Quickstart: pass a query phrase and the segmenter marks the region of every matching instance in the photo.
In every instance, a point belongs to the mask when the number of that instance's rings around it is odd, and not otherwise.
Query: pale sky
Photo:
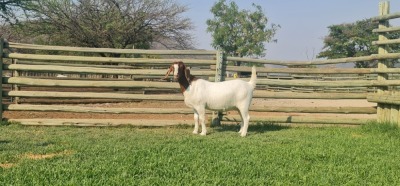
[[[285,60],[313,60],[313,55],[317,55],[322,50],[323,44],[322,38],[328,34],[328,26],[336,24],[349,23],[368,18],[377,16],[379,12],[379,4],[380,0],[234,0],[240,9],[244,9],[253,10],[251,5],[254,3],[261,6],[270,23],[279,24],[281,27],[277,32],[274,39],[278,39],[278,43],[267,43],[266,59]],[[210,44],[212,39],[210,34],[206,32],[206,20],[214,17],[209,11],[217,0],[177,0],[183,5],[188,6],[189,10],[185,15],[192,20],[195,27],[194,34],[197,49],[213,49]],[[400,12],[400,0],[390,0],[391,13]],[[396,21],[390,23],[396,26],[400,26]]]

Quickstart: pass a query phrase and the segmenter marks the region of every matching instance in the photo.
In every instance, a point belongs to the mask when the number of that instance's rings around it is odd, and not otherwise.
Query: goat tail
[[[250,78],[249,84],[252,85],[253,89],[256,87],[257,76],[256,72],[256,68],[254,65],[252,68],[251,80]]]

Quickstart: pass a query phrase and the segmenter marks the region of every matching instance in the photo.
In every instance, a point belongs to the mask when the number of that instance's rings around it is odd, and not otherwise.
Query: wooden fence
[[[226,71],[235,72],[250,72],[250,67],[241,67],[227,66],[227,61],[237,61],[288,66],[295,64],[309,64],[306,62],[285,63],[277,61],[224,57],[219,51],[183,51],[99,49],[34,45],[4,42],[4,53],[3,74],[8,75],[3,77],[3,107],[5,115],[14,112],[23,112],[18,117],[4,118],[30,125],[67,125],[90,126],[103,126],[127,124],[131,125],[160,126],[192,123],[192,110],[183,106],[183,97],[176,82],[168,82],[161,80],[170,64],[174,61],[180,60],[192,67],[192,74],[213,81],[222,81],[229,78],[225,78]],[[253,99],[265,100],[286,99],[296,100],[305,99],[327,99],[332,100],[355,99],[366,99],[369,89],[361,89],[379,86],[400,85],[400,80],[379,81],[375,80],[356,80],[340,77],[344,75],[371,75],[382,71],[375,69],[305,68],[279,68],[257,67],[259,77]],[[361,115],[373,115],[377,112],[375,107],[350,107],[346,106],[318,107],[313,106],[293,107],[283,105],[275,106],[264,105],[260,103],[251,106],[252,121],[268,121],[278,123],[335,124],[359,124],[364,123],[371,118],[357,117]],[[154,107],[143,106],[123,108],[113,107],[104,107],[104,103],[93,106],[93,103],[128,102],[143,101],[150,100],[157,103]],[[23,117],[27,115],[35,115],[36,112],[83,113],[91,113],[94,117],[84,118],[74,114],[59,118],[44,118],[48,115],[37,114],[41,117]],[[156,115],[151,118],[116,119],[99,117],[99,113],[106,114]],[[239,116],[231,113],[217,114],[223,122],[240,121]],[[350,59],[327,60],[320,64],[333,64],[364,60],[366,58],[348,58]],[[99,53],[103,55],[117,54],[121,57],[96,57]],[[171,115],[190,115],[181,119],[171,119]],[[291,79],[284,78],[276,79],[276,75],[296,77]],[[171,103],[181,103],[181,106],[170,107]],[[317,75],[325,78],[303,78]],[[324,88],[324,91],[315,91],[319,88]],[[373,56],[368,59],[375,60]]]
[[[400,17],[400,13],[387,14],[385,2],[381,2],[382,15],[371,19],[381,23],[381,27],[373,31],[381,34],[380,40],[373,43],[380,46],[379,53],[370,56],[336,59],[308,61],[283,61],[227,57],[218,51],[194,50],[145,50],[48,46],[16,43],[0,40],[0,56],[2,79],[2,94],[1,117],[28,125],[66,125],[89,126],[114,126],[124,124],[150,126],[161,126],[193,123],[191,114],[192,110],[184,106],[183,97],[176,82],[161,80],[170,64],[175,61],[182,61],[192,68],[192,75],[212,81],[222,81],[231,79],[226,72],[251,72],[251,67],[236,67],[227,65],[229,61],[236,61],[261,64],[257,69],[258,75],[257,87],[254,93],[254,103],[251,107],[251,121],[268,121],[277,123],[324,124],[362,124],[370,120],[388,121],[396,123],[399,121],[399,93],[394,91],[400,84],[400,68],[387,68],[385,60],[400,58],[400,53],[387,53],[384,47],[390,44],[399,44],[400,40],[388,40],[383,37],[385,33],[400,30],[400,28],[386,28],[387,20]],[[373,106],[360,107],[356,106],[305,106],[295,107],[288,105],[269,106],[265,101],[276,100],[288,100],[294,102],[300,100],[328,100],[334,101],[365,100],[369,101],[378,103],[377,107]],[[351,69],[331,67],[336,64],[379,60],[379,69]],[[229,112],[213,116],[217,121],[230,122],[240,121],[239,116]],[[152,101],[149,105],[137,105],[130,107],[118,107],[118,103],[109,108],[106,103],[122,102],[127,103]],[[61,117],[48,117],[37,113],[55,113],[70,113]],[[315,68],[293,68],[300,65],[311,65]],[[133,115],[132,118],[119,118],[125,114]],[[91,113],[82,117],[77,113]],[[155,115],[149,118],[142,115]],[[14,116],[14,112],[20,115]]]
[[[395,44],[400,44],[400,39],[388,39],[386,35],[389,33],[396,32],[400,31],[400,27],[389,27],[389,20],[391,19],[400,18],[400,13],[396,13],[390,14],[390,5],[388,1],[384,1],[379,3],[379,17],[373,18],[373,21],[379,21],[379,28],[372,31],[379,34],[379,40],[372,43],[379,46],[378,53],[379,56],[389,56],[393,59],[398,59],[400,55],[399,53],[389,53],[388,46]],[[368,97],[368,101],[374,102],[378,102],[377,118],[378,122],[393,123],[400,125],[400,120],[399,103],[397,102],[397,98],[399,94],[398,90],[390,86],[381,86],[376,94],[370,94]],[[378,70],[397,70],[392,68],[388,68],[388,64],[384,58],[379,60]],[[389,78],[388,73],[378,73],[378,80],[381,82],[386,82],[390,81]]]

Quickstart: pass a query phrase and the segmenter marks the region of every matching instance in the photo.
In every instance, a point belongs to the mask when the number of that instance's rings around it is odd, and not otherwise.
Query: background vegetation
[[[354,57],[367,56],[378,53],[378,46],[371,43],[378,40],[378,33],[374,33],[373,30],[378,28],[379,22],[375,21],[375,22],[368,19],[363,20],[354,23],[348,23],[328,26],[329,31],[328,35],[323,39],[324,47],[323,51],[319,53],[317,57],[320,58],[334,59],[341,58]],[[356,62],[355,65],[356,68],[376,68],[378,62],[369,62]],[[392,53],[400,52],[400,45],[391,45],[386,48]],[[396,39],[400,37],[400,33],[396,32],[385,34],[388,39]],[[391,63],[388,65],[393,67],[397,60],[391,60]]]

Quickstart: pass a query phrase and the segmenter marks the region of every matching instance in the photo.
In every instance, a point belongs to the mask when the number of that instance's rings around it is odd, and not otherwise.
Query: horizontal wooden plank
[[[58,46],[40,45],[28,44],[9,42],[8,43],[7,47],[11,48],[26,49],[40,50],[55,51],[62,51],[79,52],[102,53],[106,53],[129,54],[139,54],[160,55],[216,55],[217,51],[207,50],[152,50],[130,49],[126,49],[104,48],[94,48],[80,47]]]
[[[380,103],[396,105],[400,105],[400,94],[396,93],[397,94],[387,93],[383,93],[377,94],[379,93],[375,93],[371,94],[368,94],[367,99],[369,102]]]
[[[363,118],[338,117],[334,117],[330,116],[318,117],[310,115],[308,116],[251,116],[251,122],[264,121],[276,123],[294,123],[315,124],[347,124],[356,125],[365,124],[370,121],[374,120],[375,119]],[[233,121],[240,122],[241,120],[240,116],[224,116],[222,120],[223,121]]]
[[[55,111],[66,112],[89,113],[99,113],[134,114],[191,114],[193,113],[192,109],[188,108],[112,108],[90,107],[75,106],[65,105],[40,105],[18,104],[13,104],[9,105],[4,105],[3,108],[4,110],[15,111],[42,111],[51,112]],[[263,107],[257,106],[259,107],[250,107],[250,111],[263,112],[274,112],[297,113],[333,113],[356,114],[376,114],[376,108],[360,107],[269,107],[267,106]]]
[[[385,21],[391,19],[400,18],[400,12],[394,12],[396,13],[392,13],[385,15],[384,15],[373,17],[368,20],[372,21]]]
[[[375,73],[377,72],[373,72],[369,69],[365,68],[273,68],[257,67],[257,73],[281,73],[302,74],[368,74]],[[251,72],[252,67],[238,66],[227,66],[226,69],[227,71],[242,72]],[[214,70],[216,69],[216,65],[211,65],[211,69]]]
[[[289,61],[275,60],[255,59],[248,58],[232,57],[227,57],[228,62],[229,61],[236,61],[247,62],[265,64],[279,65],[286,66],[310,65],[320,65],[335,64],[346,63],[364,61],[370,61],[375,60],[375,56],[364,56],[362,57],[341,58],[337,59],[318,60],[310,61]]]
[[[173,94],[155,95],[133,94],[109,93],[78,92],[63,92],[41,91],[7,91],[2,93],[4,96],[19,97],[50,98],[96,98],[113,99],[136,100],[156,100],[179,101],[183,101],[183,94]],[[366,99],[367,95],[366,93],[310,93],[288,92],[276,92],[261,90],[255,90],[253,94],[254,99],[255,98],[286,99]]]
[[[134,119],[53,119],[40,118],[36,119],[8,119],[8,121],[13,122],[18,122],[23,125],[46,126],[63,126],[96,127],[103,127],[108,126],[112,127],[117,126],[152,126],[159,127],[163,126],[186,125],[193,125],[193,120],[156,120]],[[360,118],[350,118],[328,117],[319,117],[319,118],[311,116],[269,116],[267,117],[252,117],[250,122],[252,123],[262,121],[266,122],[283,123],[289,123],[293,124],[297,123],[302,124],[344,124],[357,125],[364,124],[374,119]],[[233,116],[231,117],[224,117],[222,121],[232,121],[239,122],[241,121],[239,116]]]
[[[68,126],[91,127],[103,127],[130,126],[141,126],[158,127],[167,126],[182,125],[191,124],[194,122],[191,120],[156,120],[134,119],[10,119],[7,121],[14,122],[18,122],[23,125],[42,126]]]
[[[376,114],[377,110],[373,107],[283,107],[275,107],[263,106],[259,106],[257,107],[253,106],[249,108],[251,111],[262,112],[275,112],[296,113],[332,113],[353,114]]]
[[[90,107],[77,106],[65,105],[40,105],[18,104],[11,104],[9,105],[3,105],[3,110],[16,111],[35,111],[58,112],[65,112],[88,113],[104,113],[125,114],[192,114],[193,110],[189,108],[112,108]]]
[[[399,59],[400,57],[400,53],[392,53],[388,54],[374,54],[369,56],[355,57],[346,58],[330,59],[323,60],[303,61],[288,61],[276,60],[254,59],[249,58],[231,57],[227,57],[228,62],[229,61],[236,61],[247,62],[263,64],[268,64],[286,66],[310,65],[322,65],[333,64],[348,63],[366,61],[370,61],[388,59]]]
[[[140,88],[162,88],[175,89],[179,89],[179,84],[176,82],[161,82],[139,81],[99,81],[77,80],[67,80],[41,79],[37,79],[21,77],[3,77],[3,84],[7,84],[30,85],[31,86],[66,87],[94,87],[117,88],[133,88],[131,87]]]
[[[171,101],[183,101],[184,98],[182,94],[170,94],[156,95],[134,94],[111,93],[105,93],[83,92],[62,92],[42,91],[7,91],[3,92],[3,96],[12,97],[19,97],[42,98],[75,98],[79,99],[83,98],[106,99],[112,99],[135,100],[150,100]]]
[[[187,64],[194,65],[212,65],[216,63],[216,60],[196,59],[161,59],[139,58],[123,58],[101,57],[97,57],[77,56],[55,55],[48,55],[28,54],[10,53],[8,54],[3,54],[4,58],[9,58],[23,60],[34,60],[62,62],[80,62],[103,63],[115,63],[138,64],[149,64],[147,63],[156,64],[162,64],[169,65],[173,62],[182,61]]]
[[[52,65],[33,65],[13,64],[8,65],[3,65],[4,70],[20,70],[24,71],[47,72],[70,73],[79,73],[104,74],[127,75],[166,75],[167,69],[164,70],[160,69],[118,69],[118,66],[114,67],[114,69],[106,68],[81,67],[71,67]],[[205,70],[191,70],[191,74],[199,76],[214,76],[216,71]]]
[[[314,93],[309,93],[289,92],[290,91],[284,92],[277,92],[261,90],[255,90],[253,94],[253,98],[260,98],[281,99],[366,99],[367,95],[367,93],[318,93],[312,92]]]
[[[258,79],[257,81],[257,85],[281,86],[288,86],[309,87],[368,87],[389,86],[400,86],[400,80],[387,80],[383,81],[373,80],[354,80],[344,81],[346,80],[340,81],[325,81],[303,80],[274,80],[268,79],[264,80],[262,79]]]
[[[398,44],[400,43],[400,39],[390,39],[386,40],[378,41],[373,41],[372,44],[375,45],[383,45],[394,44]]]
[[[280,73],[301,74],[366,74],[387,73],[400,73],[400,68],[389,68],[385,69],[369,68],[273,68],[257,67],[257,73]],[[252,67],[238,66],[227,66],[226,69],[227,71],[242,72],[251,72]],[[215,64],[210,66],[211,70],[215,70],[216,68]]]
[[[375,29],[372,31],[375,33],[380,33],[391,32],[395,32],[400,31],[400,27],[396,26],[398,27],[381,28]]]

